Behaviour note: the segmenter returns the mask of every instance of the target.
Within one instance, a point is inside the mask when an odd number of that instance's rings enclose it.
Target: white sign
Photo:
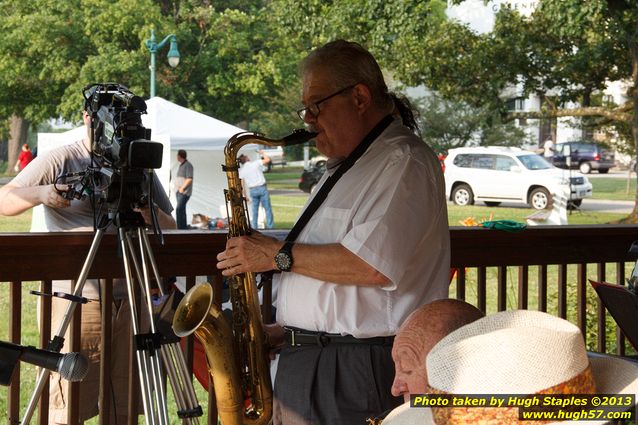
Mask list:
[[[539,3],[539,0],[497,0],[488,2],[488,6],[495,15],[502,7],[508,7],[516,11],[520,14],[524,16],[530,16],[533,11],[535,10]]]
[[[538,5],[540,0],[492,0],[486,3],[482,0],[467,0],[458,5],[454,5],[448,0],[448,7],[446,11],[447,16],[469,26],[473,30],[478,33],[484,33],[492,31],[494,25],[496,13],[503,7],[508,7],[524,16],[530,16]]]

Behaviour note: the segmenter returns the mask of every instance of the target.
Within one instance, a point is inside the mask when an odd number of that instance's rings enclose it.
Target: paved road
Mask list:
[[[589,174],[587,174],[587,177],[591,177],[595,178],[599,177],[610,178],[627,178],[628,174],[628,170],[622,170],[614,168],[611,168],[608,173],[602,174],[599,173],[595,171],[593,171]],[[631,173],[631,178],[636,178],[636,174],[635,173]]]
[[[620,213],[628,214],[632,212],[634,208],[634,202],[630,201],[616,201],[608,200],[588,199],[584,199],[580,207],[582,211],[595,211],[599,212]]]
[[[623,213],[628,214],[632,212],[634,208],[634,201],[618,201],[589,199],[584,199],[580,210],[587,211],[593,211],[617,213]],[[613,168],[607,174],[602,174],[595,172],[586,175],[590,178],[614,178],[625,179],[629,178],[636,179],[636,173],[629,173],[628,170],[620,170]]]
[[[600,212],[617,213],[628,214],[632,212],[635,204],[631,201],[616,201],[608,200],[588,199],[584,199],[580,208],[584,212]],[[503,202],[499,206],[510,208],[530,208],[522,203],[513,203]],[[483,202],[476,202],[478,203],[475,205],[484,206]],[[452,205],[450,201],[447,204]]]

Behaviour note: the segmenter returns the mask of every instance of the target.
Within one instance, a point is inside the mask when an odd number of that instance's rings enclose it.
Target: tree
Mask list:
[[[587,117],[598,125],[616,128],[620,134],[630,125],[634,150],[638,143],[638,44],[635,27],[638,16],[638,3],[621,0],[543,0],[529,19],[520,16],[514,11],[504,8],[498,13],[494,32],[481,35],[470,33],[454,22],[440,26],[449,34],[466,34],[456,40],[456,48],[437,63],[424,64],[420,81],[440,91],[449,97],[472,100],[477,105],[489,105],[506,113],[500,94],[510,85],[522,88],[523,95],[536,94],[543,100],[543,109],[535,113],[508,113],[509,118]],[[608,81],[627,81],[629,87],[627,93],[628,102],[621,105],[595,104],[596,95],[602,91]],[[430,37],[425,45],[432,52],[449,47],[448,41]],[[479,76],[480,85],[458,84],[468,74]],[[633,222],[638,221],[638,205],[627,220]],[[577,102],[581,107],[566,108],[567,102]],[[506,72],[493,69],[496,64],[502,64]],[[467,64],[476,64],[464,69]],[[438,72],[442,67],[446,72]]]
[[[268,111],[271,101],[290,80],[287,73],[293,68],[278,60],[286,55],[271,38],[267,20],[258,18],[265,2],[257,0],[234,0],[214,3],[204,0],[161,1],[147,0],[123,0],[116,2],[93,0],[58,2],[51,0],[35,0],[28,2],[1,0],[0,6],[3,17],[0,25],[4,37],[0,41],[0,119],[14,115],[38,123],[50,117],[61,116],[68,120],[79,121],[79,107],[82,103],[82,89],[87,83],[113,81],[123,84],[139,96],[148,97],[150,55],[144,43],[153,28],[159,36],[176,33],[181,53],[181,63],[176,69],[170,68],[159,52],[156,71],[158,95],[232,123],[243,122],[247,127],[264,111]]]
[[[0,32],[4,35],[0,40],[0,107],[0,117],[11,118],[10,130],[9,165],[16,161],[20,145],[26,142],[26,135],[30,121],[38,122],[54,115],[56,106],[63,94],[64,88],[70,79],[77,75],[77,62],[68,59],[75,54],[79,54],[86,45],[80,36],[77,25],[79,1],[60,2],[45,0],[37,0],[26,2],[11,0],[5,0],[0,3],[0,13],[4,17],[0,22]]]
[[[450,57],[457,46],[482,48],[480,38],[476,37],[466,28],[458,25],[448,25],[445,15],[446,2],[437,0],[418,2],[362,0],[342,0],[299,2],[282,0],[273,2],[269,9],[278,38],[297,45],[299,60],[311,49],[332,39],[343,38],[359,42],[368,48],[377,58],[397,90],[407,85],[432,87],[432,81],[441,81],[449,72]],[[448,95],[453,91],[467,96],[455,96],[450,102],[433,98],[421,103],[424,137],[437,149],[441,151],[464,144],[478,136],[481,143],[502,144],[521,144],[523,135],[510,124],[504,124],[497,110],[491,110],[481,101],[496,98],[513,75],[514,71],[503,70],[498,61],[485,70],[481,61],[470,60],[465,63],[456,63],[455,79],[438,85],[437,89]],[[501,74],[500,84],[484,85],[483,80],[494,79]],[[479,93],[471,90],[455,90],[459,87],[470,87],[487,90]],[[440,40],[442,44],[435,46],[428,42],[429,38]]]
[[[418,100],[416,104],[420,110],[421,134],[424,139],[437,153],[445,153],[450,149],[474,144],[485,146],[495,145],[508,146],[520,146],[530,141],[522,129],[515,126],[513,122],[504,123],[500,115],[487,108],[480,108],[472,107],[462,102],[455,102],[442,99],[436,95],[432,94]]]

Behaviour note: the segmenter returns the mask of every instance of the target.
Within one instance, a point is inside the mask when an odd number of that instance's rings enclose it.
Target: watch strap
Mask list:
[[[292,257],[292,248],[294,244],[294,242],[292,241],[286,241],[282,247],[278,252],[282,252],[286,253]]]

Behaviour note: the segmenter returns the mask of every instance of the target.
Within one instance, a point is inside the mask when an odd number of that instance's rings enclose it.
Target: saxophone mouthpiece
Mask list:
[[[314,132],[310,132],[304,129],[297,129],[292,131],[293,133],[283,138],[286,144],[285,146],[298,144],[306,142],[315,137],[318,133]]]

